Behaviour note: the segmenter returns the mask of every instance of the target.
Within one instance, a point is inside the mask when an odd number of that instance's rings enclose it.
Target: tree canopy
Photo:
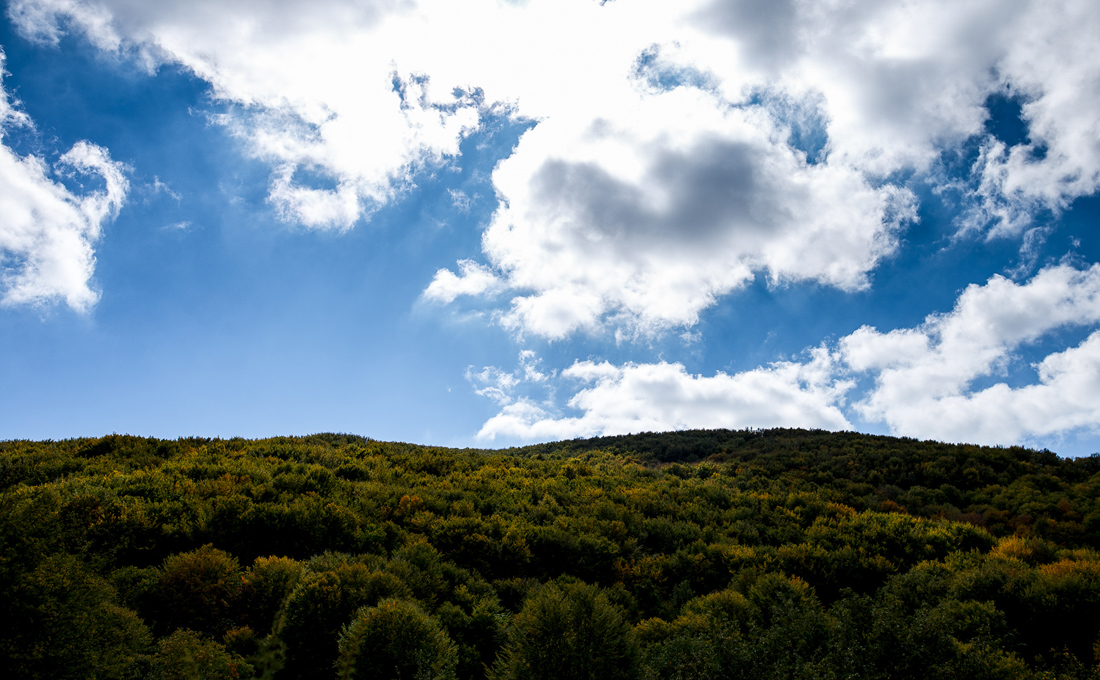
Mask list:
[[[1100,458],[1065,459],[1047,451],[955,445],[845,433],[793,430],[737,431],[715,430],[577,440],[500,451],[443,449],[332,434],[293,438],[160,440],[116,435],[96,439],[0,442],[0,608],[0,673],[11,678],[275,677],[576,678],[1100,678]]]

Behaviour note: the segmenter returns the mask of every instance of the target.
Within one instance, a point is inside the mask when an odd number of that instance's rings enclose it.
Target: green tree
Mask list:
[[[277,614],[305,572],[305,565],[297,560],[281,557],[262,557],[257,559],[249,570],[242,577],[242,589],[239,596],[240,607],[244,620],[255,630],[262,634],[270,631],[274,623]]]
[[[251,677],[252,669],[240,656],[228,652],[221,644],[203,637],[191,630],[180,629],[158,642],[156,654],[152,657],[149,680],[228,680]]]
[[[648,648],[645,652],[641,676],[645,680],[719,680],[723,676],[715,645],[709,640],[694,636],[680,635]]]
[[[507,644],[489,676],[494,680],[616,680],[637,677],[638,650],[632,628],[625,622],[621,613],[597,587],[580,583],[559,585],[552,583],[537,590],[525,603],[509,631]]]
[[[151,634],[134,612],[117,605],[115,591],[105,580],[90,572],[76,559],[68,555],[47,557],[35,570],[24,575],[15,589],[15,601],[3,615],[18,622],[16,635],[0,642],[0,656],[7,667],[6,677],[54,680],[94,678],[107,679],[140,678],[141,664],[151,642]]]
[[[359,678],[366,680],[454,680],[458,658],[457,649],[437,619],[430,616],[414,603],[407,600],[388,598],[371,607],[362,607],[352,621],[343,631],[339,641],[338,677],[342,679]]]
[[[384,598],[410,596],[410,589],[394,574],[372,570],[368,565],[355,562],[334,565],[331,571],[306,573],[288,599],[284,626],[281,637],[287,646],[286,676],[298,678],[328,678],[338,653],[337,644],[341,628],[347,624],[361,607],[374,605]]]
[[[165,560],[160,572],[154,596],[155,608],[153,615],[160,629],[170,631],[180,628],[187,628],[218,636],[233,627],[231,610],[242,584],[239,564],[237,558],[208,544],[196,550],[171,556]]]

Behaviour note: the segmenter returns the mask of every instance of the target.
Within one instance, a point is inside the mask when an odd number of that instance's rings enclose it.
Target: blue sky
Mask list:
[[[1100,450],[1100,97],[1100,11],[1088,2],[851,2],[842,7],[754,1],[559,0],[444,2],[136,2],[129,0],[12,0],[0,25],[4,63],[0,188],[0,438],[60,438],[122,432],[153,436],[264,436],[339,431],[420,443],[492,447],[570,437],[695,427],[820,427],[989,444],[1026,444],[1077,456]]]

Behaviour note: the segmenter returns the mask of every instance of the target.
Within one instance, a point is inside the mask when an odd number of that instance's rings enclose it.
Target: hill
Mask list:
[[[737,431],[713,430],[575,440],[500,451],[444,449],[333,434],[259,440],[155,439],[121,436],[53,442],[0,441],[0,645],[4,678],[368,677],[509,678],[1087,678],[1100,677],[1100,458],[1065,459],[1046,451],[954,445],[848,433],[794,430]]]

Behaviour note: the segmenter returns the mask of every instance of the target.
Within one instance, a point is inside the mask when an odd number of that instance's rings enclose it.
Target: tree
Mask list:
[[[0,674],[12,678],[73,679],[92,677],[108,679],[140,678],[140,666],[151,640],[150,632],[134,612],[118,605],[116,592],[104,579],[90,572],[74,557],[66,555],[48,557],[35,570],[24,575],[15,589],[16,598],[4,615],[18,622],[17,633],[7,640],[0,641]]]
[[[155,597],[158,606],[154,614],[162,629],[169,631],[179,628],[188,628],[211,634],[219,635],[232,628],[231,609],[242,584],[239,564],[237,558],[208,544],[196,550],[171,556],[166,559],[159,575]]]
[[[228,652],[221,644],[204,638],[192,630],[181,629],[159,641],[157,651],[152,660],[150,676],[151,680],[228,680],[251,677],[252,669],[240,656]]]
[[[454,680],[458,658],[457,649],[439,622],[414,603],[407,600],[388,598],[374,606],[361,608],[349,625],[345,627],[339,641],[340,656],[337,663],[338,677],[342,679],[359,678],[373,680]]]
[[[617,680],[637,677],[638,650],[633,631],[619,611],[597,587],[579,583],[560,585],[552,583],[537,590],[526,602],[513,622],[505,649],[489,676],[495,680]]]
[[[277,614],[305,572],[305,566],[299,561],[282,557],[262,557],[257,559],[250,569],[242,577],[242,588],[239,599],[243,617],[252,628],[262,634],[269,632],[273,626]]]
[[[337,643],[341,628],[347,624],[361,607],[374,605],[384,598],[410,596],[409,588],[393,574],[373,570],[367,565],[355,561],[337,565],[330,571],[305,573],[287,601],[285,624],[280,636],[287,646],[286,676],[300,678],[329,678],[338,651]]]

